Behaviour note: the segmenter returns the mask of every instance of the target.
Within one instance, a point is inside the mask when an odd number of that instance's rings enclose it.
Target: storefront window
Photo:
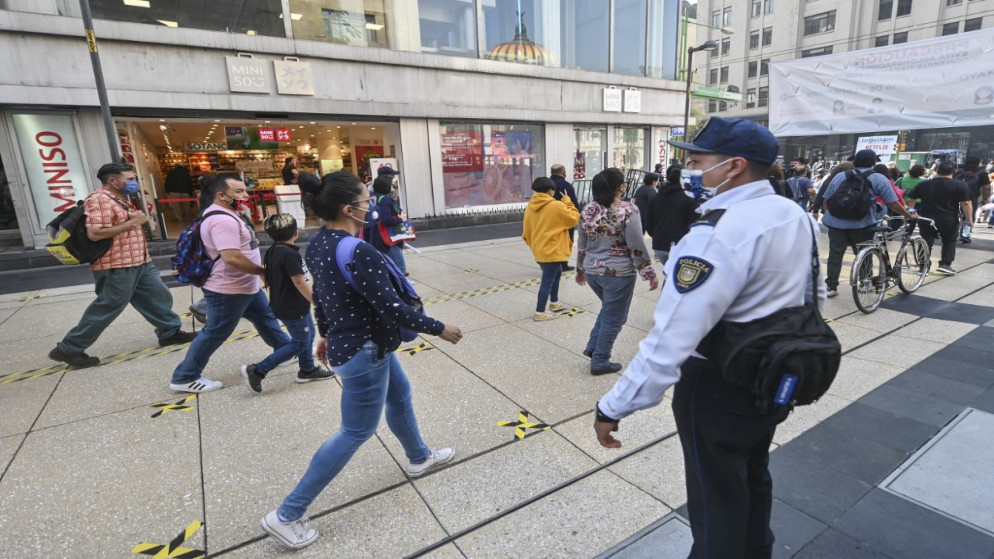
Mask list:
[[[645,144],[646,130],[641,128],[615,127],[614,132],[613,166],[625,171],[629,169],[642,169],[645,163]]]
[[[574,151],[573,180],[589,179],[599,172],[604,169],[604,158],[606,150],[607,128],[574,128]]]
[[[633,75],[645,75],[646,35],[647,0],[615,0],[614,29],[613,73]]]
[[[11,191],[11,186],[2,161],[0,161],[0,230],[14,229],[18,229],[18,221]]]
[[[392,14],[385,12],[384,0],[290,0],[289,4],[294,38],[301,40],[314,40],[348,45],[378,47],[388,47],[392,45],[388,39],[393,30]]]
[[[680,0],[649,0],[649,34],[647,39],[648,47],[648,61],[645,75],[649,77],[667,79],[676,79],[677,54],[679,37],[676,31],[679,27]],[[619,39],[615,37],[616,47]]]
[[[167,2],[154,0],[123,2],[119,0],[90,0],[93,18],[179,28],[188,28],[279,37],[286,37],[281,0],[214,0],[199,2]],[[72,16],[79,17],[79,7],[76,1],[76,7],[69,6]]]
[[[446,208],[527,202],[532,193],[531,185],[533,178],[544,175],[544,127],[540,125],[524,124],[490,124],[444,123],[440,125],[445,203]]]
[[[418,0],[418,9],[422,51],[451,55],[473,57],[477,56],[476,35],[476,20],[473,0]]]
[[[485,58],[522,63],[573,68],[602,72],[608,72],[609,3],[599,0],[483,0]]]

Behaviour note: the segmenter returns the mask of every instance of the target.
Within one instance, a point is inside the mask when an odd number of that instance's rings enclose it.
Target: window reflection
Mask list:
[[[282,17],[282,4],[280,0],[215,0],[195,2],[171,2],[157,1],[124,3],[120,0],[90,0],[93,18],[179,28],[188,28],[254,35],[285,37],[286,33]],[[78,5],[72,15],[79,17]]]
[[[629,169],[641,169],[645,162],[645,146],[646,130],[642,128],[615,127],[614,132],[613,166],[625,171]]]
[[[647,0],[615,0],[614,32],[614,58],[612,71],[616,73],[634,75],[645,75],[646,32]]]
[[[608,17],[609,3],[599,0],[483,0],[484,44],[487,58],[547,66],[558,66],[604,72],[608,71]]]
[[[604,156],[606,151],[607,127],[597,128],[574,128],[574,151],[573,180],[590,179],[604,168]],[[578,199],[583,199],[578,194]]]
[[[418,0],[419,22],[422,51],[453,55],[475,57],[477,53],[476,40],[476,20],[473,0]]]
[[[388,19],[383,0],[290,0],[289,5],[294,38],[304,40],[315,40],[348,45],[378,47],[389,47],[388,32],[393,32],[388,27]]]
[[[458,208],[469,206],[527,202],[531,195],[531,183],[535,177],[544,175],[544,127],[540,125],[524,124],[490,124],[444,123],[440,125],[445,203],[446,208]]]

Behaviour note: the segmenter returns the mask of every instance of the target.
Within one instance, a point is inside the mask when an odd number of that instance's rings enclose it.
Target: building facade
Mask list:
[[[706,87],[742,92],[742,102],[725,102],[713,99],[695,101],[702,113],[752,119],[767,125],[770,104],[777,102],[769,96],[769,66],[774,62],[898,44],[994,27],[994,0],[797,0],[752,0],[736,2],[729,0],[699,0],[697,7],[698,41],[713,39],[719,43],[719,50],[699,54],[693,59],[697,81]],[[904,140],[909,152],[945,148],[973,152],[986,160],[994,147],[994,127],[910,131]],[[856,142],[856,135],[845,134],[822,137],[783,138],[781,151],[786,157],[838,160],[850,154]],[[928,72],[922,72],[922,87],[941,87]],[[723,34],[717,27],[731,28],[733,35]]]
[[[159,236],[173,237],[192,216],[192,204],[165,192],[164,175],[179,163],[189,168],[194,178],[220,172],[240,173],[258,193],[257,217],[270,210],[284,161],[293,157],[300,172],[322,173],[343,168],[367,178],[381,165],[400,165],[402,204],[411,218],[522,208],[530,195],[530,181],[560,162],[579,180],[609,166],[642,170],[668,158],[660,152],[671,127],[682,123],[684,91],[676,76],[680,8],[678,0],[213,0],[209,2],[145,0],[89,0],[118,150],[137,166],[145,211],[151,213]],[[95,169],[112,158],[77,0],[0,0],[0,152],[4,189],[0,234],[34,248],[49,242],[43,226],[57,214],[95,188]]]

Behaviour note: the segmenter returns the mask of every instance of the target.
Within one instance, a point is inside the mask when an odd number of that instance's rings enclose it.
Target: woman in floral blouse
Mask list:
[[[638,209],[633,205],[620,199],[626,188],[622,172],[616,168],[608,168],[594,177],[591,185],[593,201],[585,207],[582,214],[578,239],[578,262],[576,280],[579,285],[588,284],[601,301],[602,306],[583,353],[591,359],[591,374],[596,375],[617,372],[623,368],[621,364],[610,361],[611,351],[615,340],[627,318],[634,290],[636,273],[650,283],[650,291],[659,287],[659,281],[651,264],[651,254],[645,245]]]

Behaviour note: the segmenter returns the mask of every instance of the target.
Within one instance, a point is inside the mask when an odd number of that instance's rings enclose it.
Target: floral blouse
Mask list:
[[[649,281],[657,276],[651,264],[651,253],[646,246],[641,227],[641,222],[637,207],[625,201],[618,201],[607,208],[595,202],[588,203],[582,213],[578,238],[578,251],[577,280],[586,274],[613,276],[626,276],[638,273],[644,280]]]

